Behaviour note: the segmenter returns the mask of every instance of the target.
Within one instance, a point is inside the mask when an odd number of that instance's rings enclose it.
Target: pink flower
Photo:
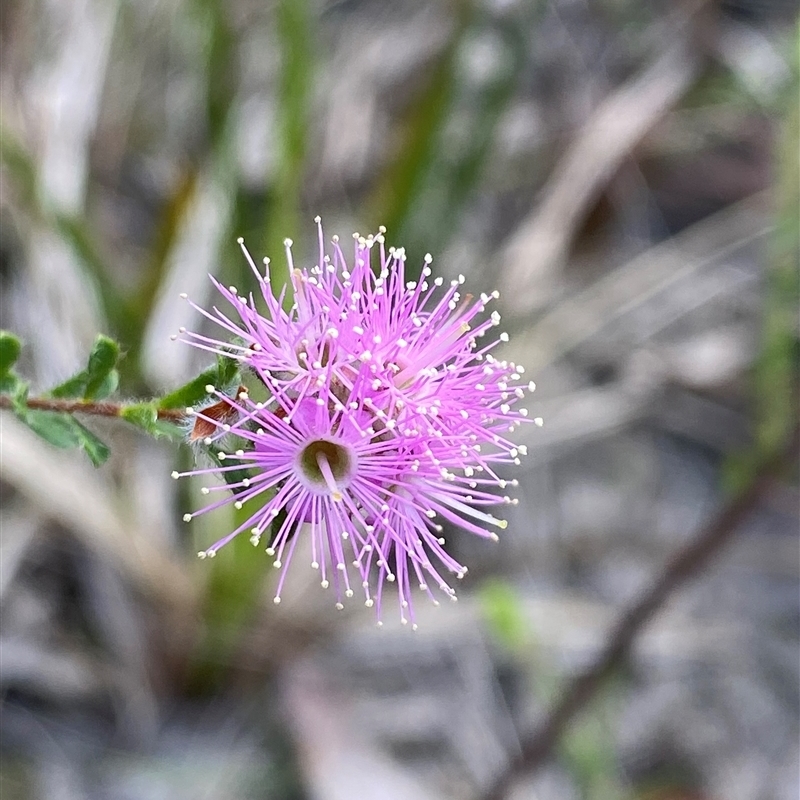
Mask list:
[[[446,553],[440,520],[446,520],[475,535],[495,539],[506,523],[485,508],[514,501],[489,490],[515,484],[499,477],[497,466],[518,463],[526,448],[514,446],[509,435],[528,413],[515,406],[535,385],[520,386],[523,368],[494,357],[492,351],[505,334],[484,344],[480,340],[500,322],[497,313],[477,321],[492,297],[461,296],[462,277],[445,287],[440,277],[432,281],[428,255],[419,281],[405,281],[405,252],[385,247],[383,229],[375,237],[355,237],[354,259],[350,268],[335,236],[331,256],[326,255],[319,218],[319,262],[310,269],[295,270],[288,239],[286,243],[295,303],[284,311],[285,286],[277,299],[271,289],[268,267],[263,275],[239,240],[260,288],[261,301],[214,282],[239,317],[194,307],[226,332],[222,340],[184,331],[184,340],[199,348],[234,358],[263,388],[264,402],[253,401],[246,389],[231,399],[216,387],[208,387],[215,400],[214,415],[194,410],[204,428],[215,432],[204,440],[223,466],[182,473],[190,476],[225,471],[237,476],[231,483],[204,491],[223,493],[223,497],[185,520],[232,502],[238,505],[259,496],[264,504],[247,522],[199,554],[209,558],[234,537],[248,531],[255,546],[272,530],[267,550],[280,572],[275,598],[277,604],[299,536],[311,537],[312,567],[320,571],[321,586],[334,588],[338,607],[357,593],[380,614],[385,583],[396,585],[402,622],[415,621],[410,597],[415,583],[435,601],[435,590],[456,599],[449,576],[463,577],[467,569]],[[378,271],[371,264],[373,250],[378,250]],[[220,443],[234,441],[236,446],[218,450]]]

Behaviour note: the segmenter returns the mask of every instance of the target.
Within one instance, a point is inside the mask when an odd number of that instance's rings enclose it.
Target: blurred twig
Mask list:
[[[485,793],[481,795],[481,800],[503,800],[515,779],[540,767],[550,755],[573,718],[588,704],[606,680],[624,661],[637,637],[675,591],[704,568],[730,539],[768,490],[777,474],[796,459],[800,442],[800,431],[796,428],[788,444],[763,463],[749,486],[730,500],[710,523],[706,526],[683,548],[676,553],[655,582],[619,619],[597,659],[587,670],[569,682],[539,728],[529,737],[522,741],[519,754],[497,778]]]
[[[594,335],[610,322],[668,287],[770,233],[774,225],[768,215],[766,194],[760,193],[747,198],[708,217],[669,239],[647,250],[611,272],[583,291],[567,298],[526,330],[520,332],[514,337],[513,350],[532,372],[540,370]]]

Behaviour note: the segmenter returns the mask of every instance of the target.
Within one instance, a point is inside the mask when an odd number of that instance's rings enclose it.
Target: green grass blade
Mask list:
[[[281,56],[281,70],[278,90],[275,173],[266,207],[266,223],[264,229],[264,251],[273,261],[273,282],[280,287],[289,279],[283,256],[285,238],[297,240],[300,232],[300,210],[307,144],[308,121],[314,63],[312,14],[308,0],[279,0],[275,11],[278,39]]]

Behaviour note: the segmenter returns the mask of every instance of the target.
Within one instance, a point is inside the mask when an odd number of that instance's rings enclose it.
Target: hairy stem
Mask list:
[[[103,401],[104,402],[38,397],[40,398],[27,398],[24,403],[27,408],[39,410],[73,414],[77,413],[108,417],[121,417],[123,410],[127,407],[126,404]],[[158,419],[177,423],[184,419],[186,413],[181,409],[156,409]],[[0,408],[13,408],[12,400],[3,394],[0,398]]]

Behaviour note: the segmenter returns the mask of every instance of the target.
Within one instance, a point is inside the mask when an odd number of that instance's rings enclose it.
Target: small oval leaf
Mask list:
[[[108,389],[110,379],[120,355],[120,347],[117,342],[101,334],[97,338],[90,354],[86,371],[87,379],[83,397],[87,399],[94,399],[98,397],[102,388]],[[111,379],[111,383],[115,388],[117,380]]]
[[[239,370],[238,362],[233,359],[222,357],[218,357],[216,365],[207,369],[183,386],[163,397],[158,402],[158,408],[163,409],[185,408],[196,405],[207,400],[208,396],[206,386],[210,384],[223,391],[236,382],[238,386]]]
[[[110,454],[110,448],[94,434],[80,423],[73,419],[77,434],[79,438],[79,444],[95,467],[101,466],[108,458]]]
[[[86,388],[88,378],[85,370],[81,370],[48,392],[51,397],[62,399],[76,398],[83,396]]]
[[[158,410],[155,402],[149,402],[129,405],[121,409],[119,416],[131,424],[145,431],[156,438],[167,438],[178,442],[184,440],[184,431],[179,423],[158,419]]]
[[[21,343],[18,337],[6,331],[0,331],[0,379],[5,378],[18,359],[21,349]]]
[[[120,416],[130,423],[150,433],[154,432],[155,427],[157,420],[157,411],[154,403],[139,403],[126,406],[120,412]]]
[[[75,419],[66,414],[56,413],[45,411],[26,409],[25,414],[17,414],[33,431],[50,444],[58,448],[64,449],[81,446],[81,438],[76,429]]]

